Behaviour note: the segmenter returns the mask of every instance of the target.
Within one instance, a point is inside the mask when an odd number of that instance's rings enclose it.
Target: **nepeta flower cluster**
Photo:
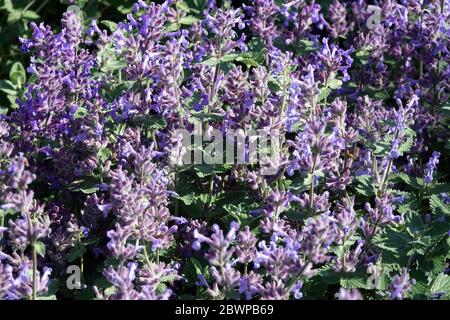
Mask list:
[[[0,117],[0,299],[250,299],[450,299],[449,185],[448,178],[450,66],[450,1],[378,1],[375,7],[367,1],[334,1],[324,9],[319,1],[287,1],[253,0],[236,9],[228,2],[203,1],[200,8],[188,1],[172,0],[156,3],[139,0],[122,21],[84,23],[81,13],[68,10],[62,17],[60,31],[33,22],[31,37],[19,39],[30,60],[27,70],[30,77],[14,107]],[[229,154],[218,149],[233,132],[237,146],[231,162],[208,160]],[[252,144],[269,135],[270,142],[252,162]],[[203,163],[184,163],[186,155],[203,159]],[[200,130],[207,139],[195,140]],[[181,132],[189,134],[189,146]]]

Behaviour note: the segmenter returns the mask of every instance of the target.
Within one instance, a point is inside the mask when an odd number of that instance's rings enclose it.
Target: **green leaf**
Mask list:
[[[194,166],[194,169],[198,177],[203,178],[210,175],[214,173],[219,174],[227,172],[232,166],[231,164],[215,165],[200,164]]]
[[[404,173],[399,173],[397,174],[393,174],[391,175],[393,180],[395,181],[402,182],[406,184],[410,187],[416,190],[421,190],[424,186],[424,182],[422,178],[415,177]]]
[[[347,273],[343,274],[340,280],[340,284],[343,288],[348,289],[359,288],[363,289],[367,288],[367,275],[363,272],[356,272],[352,273]]]
[[[241,54],[236,54],[232,53],[234,54],[228,54],[223,56],[220,60],[222,62],[227,62],[232,61],[239,57],[240,55]]]
[[[446,274],[440,274],[434,281],[430,288],[430,294],[433,295],[440,294],[444,294],[445,297],[450,297],[450,276]]]
[[[432,210],[433,214],[439,215],[441,214],[450,215],[450,205],[445,204],[439,197],[438,195],[432,195],[430,198],[430,206]]]
[[[107,296],[110,296],[116,293],[117,292],[117,288],[113,286],[111,286],[109,287],[104,290],[104,294]]]
[[[363,65],[367,64],[370,54],[369,50],[366,49],[368,48],[363,48],[365,49],[359,50],[355,53],[355,56],[359,62]]]
[[[295,49],[300,55],[304,55],[316,51],[316,49],[313,42],[309,40],[301,39],[303,40],[298,41],[298,44]]]
[[[105,147],[106,148],[101,148],[98,153],[99,158],[103,163],[107,161],[112,155],[112,151],[109,149]]]
[[[376,191],[376,190],[373,184],[373,179],[371,176],[367,175],[360,175],[362,176],[358,176],[354,179],[356,180],[356,184],[355,188],[358,194],[369,197],[375,195]]]
[[[189,5],[184,1],[177,1],[176,4],[176,8],[188,13],[190,12]]]
[[[450,183],[434,183],[428,188],[427,193],[428,194],[435,194],[446,193],[450,193]]]
[[[328,98],[332,91],[332,89],[328,87],[322,87],[320,90],[318,98],[319,102],[321,102]]]
[[[180,196],[176,198],[180,200],[186,205],[191,205],[194,201],[195,197],[195,193],[194,192],[181,196]]]
[[[198,280],[198,276],[202,274],[202,276],[203,274],[207,280],[210,276],[209,272],[209,268],[203,266],[201,262],[197,259],[193,257],[191,258],[190,258],[186,265],[185,270],[186,277],[193,283]]]
[[[57,299],[56,295],[51,295],[49,296],[40,296],[36,297],[36,300],[57,300]]]
[[[9,74],[11,82],[17,86],[17,87],[21,87],[26,81],[26,74],[25,69],[21,63],[17,62],[12,65],[12,66]]]
[[[220,63],[222,61],[216,57],[211,57],[207,59],[201,62],[201,63],[206,65],[209,66],[214,66]]]
[[[35,243],[34,246],[35,249],[37,254],[38,254],[42,257],[45,257],[46,248],[44,243],[40,241],[39,241]]]
[[[132,12],[133,6],[134,1],[130,3],[120,4],[117,8],[118,12],[119,12],[125,15]],[[125,1],[120,1],[123,2]]]
[[[69,190],[76,192],[80,192],[80,191],[85,194],[90,194],[94,193],[99,190],[98,186],[97,186],[99,182],[96,177],[90,176],[88,176],[74,181],[68,186]]]
[[[180,277],[176,274],[168,274],[170,275],[163,276],[158,280],[161,282],[168,283],[172,283]]]
[[[233,221],[237,221],[240,225],[244,225],[249,226],[258,219],[249,214],[250,211],[257,208],[257,203],[255,203],[249,198],[244,196],[243,194],[243,198],[239,197],[239,203],[232,203],[227,199],[225,199],[226,204],[223,205],[223,209],[229,214],[223,219],[230,222]],[[235,196],[229,193],[230,197]]]
[[[10,12],[14,11],[13,5],[11,0],[4,0],[3,5],[1,8],[4,9],[8,12]]]
[[[414,138],[416,135],[414,131],[412,129],[408,128],[404,130],[404,137],[406,137],[406,140],[399,146],[398,151],[400,156],[410,151],[411,147],[412,147],[414,142]]]
[[[200,20],[194,16],[190,15],[187,15],[189,16],[182,17],[179,22],[180,24],[185,25],[191,25],[196,22]]]
[[[101,23],[102,24],[108,28],[111,32],[113,32],[117,30],[117,25],[118,27],[117,23],[114,22],[109,20],[102,20]]]
[[[11,81],[7,80],[0,80],[0,90],[11,96],[15,96],[17,95],[17,91],[16,87]]]
[[[411,236],[405,233],[399,231],[393,228],[387,228],[382,232],[378,234],[374,237],[374,243],[377,247],[393,253],[396,255],[403,254],[408,251],[409,245],[410,247],[410,242],[414,240]]]
[[[78,107],[76,111],[75,112],[73,117],[76,119],[80,119],[86,117],[89,113],[89,111],[84,107]]]
[[[343,82],[341,80],[337,79],[332,79],[332,80],[328,82],[328,87],[332,89],[338,89],[342,87]]]
[[[86,247],[84,246],[75,246],[70,249],[66,257],[68,261],[72,263],[73,262],[84,255],[86,251]]]
[[[155,292],[158,294],[163,294],[167,288],[167,285],[163,283],[159,283],[156,285]]]
[[[178,23],[170,23],[172,24],[168,24],[164,29],[165,34],[166,33],[171,32],[173,32],[179,29],[182,26]]]
[[[22,12],[22,17],[29,20],[35,20],[40,18],[40,16],[35,12],[30,10],[26,10]]]
[[[246,57],[241,56],[236,58],[236,61],[241,62],[246,65],[247,68],[252,67],[258,67],[260,64],[251,58],[247,57]]]
[[[407,192],[395,191],[392,193],[396,196],[403,196],[404,199],[402,203],[397,205],[396,211],[403,214],[408,213],[413,213],[417,211],[418,205],[416,196],[411,193]]]
[[[134,117],[131,121],[134,126],[137,126],[143,128],[141,129],[149,130],[153,131],[158,130],[165,128],[167,123],[166,123],[165,119],[158,115],[140,115],[135,117]]]
[[[191,123],[200,122],[207,122],[218,121],[222,121],[224,116],[220,114],[211,113],[209,114],[205,112],[192,112],[191,115]]]
[[[215,57],[211,57],[207,59],[200,63],[210,66],[214,66],[225,62],[229,62],[234,60],[240,56],[240,54],[236,54],[232,53],[234,54],[229,54],[225,55],[219,59],[220,58]]]
[[[123,69],[128,66],[128,63],[125,61],[110,59],[108,59],[105,64],[102,68],[102,70],[106,72],[110,72]]]

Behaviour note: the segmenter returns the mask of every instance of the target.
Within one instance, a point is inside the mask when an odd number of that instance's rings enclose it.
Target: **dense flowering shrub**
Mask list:
[[[252,0],[235,9],[226,0],[219,8],[214,1],[168,1],[158,4],[140,0],[122,22],[106,21],[84,28],[79,12],[70,10],[62,16],[60,32],[42,24],[32,24],[32,38],[21,38],[22,49],[29,54],[28,81],[17,100],[18,108],[5,111],[0,117],[0,299],[41,299],[64,298],[93,299],[431,299],[450,298],[449,249],[450,186],[448,181],[450,45],[450,1],[376,1],[376,7],[363,0],[347,2],[334,0],[323,8],[317,1],[295,1]],[[183,163],[185,153],[204,150],[237,128],[245,134],[252,130],[268,133],[278,130],[279,147],[269,160],[270,174],[265,173],[263,163]],[[180,129],[193,133],[200,127],[207,132],[217,129],[222,135],[186,149],[179,134]],[[249,158],[249,140],[244,140],[243,158]]]

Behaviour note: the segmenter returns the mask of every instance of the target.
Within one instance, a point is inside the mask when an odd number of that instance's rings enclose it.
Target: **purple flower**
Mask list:
[[[392,299],[396,299],[400,300],[404,299],[407,295],[412,289],[412,285],[416,284],[414,279],[411,280],[409,276],[408,272],[405,268],[400,275],[395,275],[393,278],[389,288],[390,290],[390,298]]]
[[[430,184],[433,180],[434,169],[435,171],[439,162],[440,152],[434,151],[427,164],[426,163],[426,167],[424,179],[425,183]]]
[[[338,299],[341,300],[363,300],[361,293],[356,289],[347,290],[343,288],[341,288],[338,293]]]

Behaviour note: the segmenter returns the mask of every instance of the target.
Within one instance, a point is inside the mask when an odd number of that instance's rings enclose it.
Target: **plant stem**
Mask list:
[[[36,288],[37,286],[36,282],[37,264],[37,257],[36,246],[35,248],[36,243],[34,241],[31,245],[32,265],[32,300],[36,300],[37,296]]]
[[[293,280],[291,283],[288,287],[286,291],[287,297],[289,297],[291,291],[294,287],[300,278],[303,274],[304,272],[310,264],[310,263],[308,260],[302,267],[298,273],[294,278],[293,276]]]
[[[387,186],[387,181],[393,164],[393,160],[392,156],[389,160],[388,166],[386,168],[383,174],[382,183],[381,181],[380,189],[381,193],[384,193]],[[397,129],[394,138],[394,140],[397,140],[400,134],[400,131],[398,130]]]
[[[210,208],[212,204],[212,197],[214,186],[214,174],[213,172],[210,176],[209,185],[208,198],[207,207]]]
[[[84,258],[82,255],[80,258],[80,270],[81,284],[84,283]]]
[[[280,117],[283,118],[286,107],[286,97],[289,84],[288,79],[287,81],[288,76],[285,74],[283,76],[283,94],[281,102],[281,106]],[[284,72],[286,73],[287,71]]]
[[[388,165],[383,175],[382,182],[380,188],[381,193],[384,193],[387,183],[388,177],[392,167],[393,161],[392,157],[389,161]]]
[[[46,0],[34,11],[37,13],[38,13],[46,6],[49,1],[50,0]]]
[[[362,262],[365,257],[366,257],[372,241],[376,233],[376,231],[381,220],[382,214],[380,213],[375,223],[371,233],[367,239],[367,240],[360,256],[360,262]]]
[[[211,86],[209,94],[209,100],[207,114],[210,115],[212,111],[212,107],[214,102],[217,88],[217,82],[220,70],[220,61],[222,54],[222,46],[221,39],[219,39],[219,45],[217,57],[219,63],[217,63],[214,70],[212,86]]]
[[[155,130],[152,130],[151,136],[152,134],[152,139],[155,145],[155,150],[158,150],[158,145],[156,137]]]
[[[143,249],[145,261],[149,267],[151,264],[147,251],[147,247],[145,244]]]
[[[314,157],[313,166],[310,173],[311,175],[311,181],[309,191],[309,209],[308,211],[309,215],[312,215],[314,206],[314,175],[316,164],[316,156],[317,158],[316,154]]]
[[[6,214],[2,209],[0,212],[0,227],[4,227],[5,225],[5,214]],[[0,233],[0,250],[4,249],[3,248],[3,245],[2,247],[1,242],[3,238],[3,233]]]
[[[178,192],[179,186],[179,174],[178,169],[175,173],[175,192]],[[179,198],[175,199],[175,216],[178,216],[179,210]]]

